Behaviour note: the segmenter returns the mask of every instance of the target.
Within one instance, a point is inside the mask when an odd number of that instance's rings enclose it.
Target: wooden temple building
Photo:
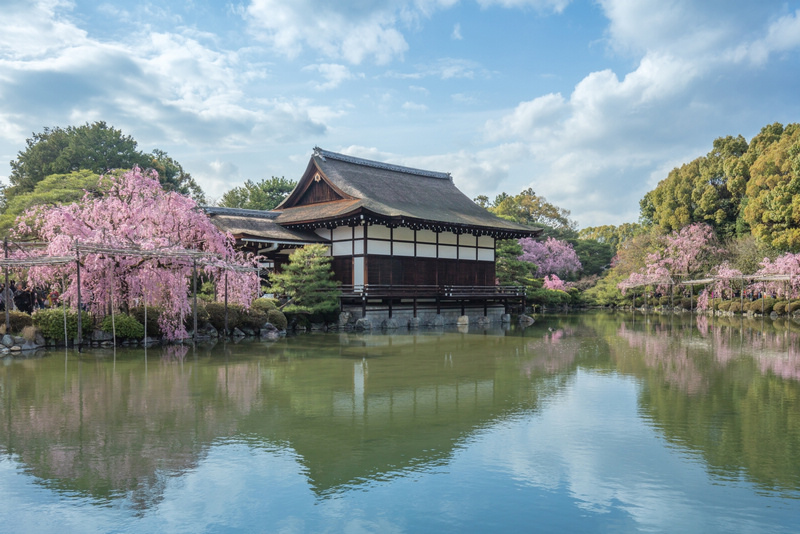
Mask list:
[[[355,316],[381,320],[396,318],[422,318],[423,324],[430,322],[430,317],[440,316],[439,322],[455,322],[454,318],[466,315],[496,319],[514,305],[524,304],[524,292],[521,288],[497,286],[495,282],[495,248],[498,240],[539,235],[541,230],[501,219],[474,203],[455,186],[449,173],[434,172],[367,160],[315,148],[306,170],[295,188],[279,206],[269,212],[223,208],[206,208],[217,227],[234,235],[239,245],[258,254],[268,268],[280,269],[294,249],[310,243],[323,243],[329,246],[334,274],[342,288],[342,309]]]

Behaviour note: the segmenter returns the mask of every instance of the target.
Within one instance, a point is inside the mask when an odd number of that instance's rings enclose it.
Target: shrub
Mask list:
[[[37,327],[42,331],[42,335],[48,339],[64,339],[64,309],[60,307],[56,308],[43,309],[35,311],[32,316],[33,325]],[[69,309],[66,311],[68,339],[73,339],[77,337],[77,310]],[[84,337],[89,335],[93,328],[93,324],[91,315],[87,311],[81,312],[82,330],[82,334]]]
[[[734,313],[741,313],[742,311],[742,304],[741,300],[733,300],[735,301],[731,301],[729,306],[728,311]]]
[[[787,313],[792,313],[799,309],[800,309],[800,300],[793,300],[788,304],[787,309]]]
[[[21,333],[25,327],[33,325],[33,322],[31,316],[23,312],[15,310],[9,310],[9,325],[10,333]],[[0,316],[0,322],[4,322],[4,311]]]
[[[203,326],[201,325],[209,320],[209,314],[207,310],[207,304],[205,301],[198,298],[197,303],[197,315],[198,327]],[[191,307],[189,312],[184,319],[184,326],[189,333],[194,329],[194,313]]]
[[[251,307],[257,309],[264,311],[266,313],[272,310],[278,309],[277,301],[274,299],[263,298],[259,298],[254,300]]]
[[[697,302],[697,298],[691,299],[687,297],[685,297],[680,300],[680,306],[685,309],[691,309],[696,308]]]
[[[776,303],[776,299],[769,297],[763,297],[765,298],[760,298],[753,301],[750,304],[746,309],[755,313],[762,313],[762,305],[763,307],[763,311],[767,314],[771,312],[773,307]]]
[[[528,292],[528,297],[527,299],[530,304],[536,304],[546,306],[556,306],[570,303],[570,295],[566,292],[558,290],[539,289]]]
[[[661,306],[669,306],[671,301],[669,294],[664,296],[661,296],[658,301]]]
[[[243,309],[240,314],[239,325],[240,328],[245,327],[243,328],[257,329],[261,328],[269,319],[266,311],[252,307],[246,310]]]
[[[777,301],[773,306],[772,311],[780,315],[784,314],[786,310],[786,307],[788,303],[787,301]]]
[[[209,316],[208,321],[219,331],[223,331],[225,323],[225,307],[224,303],[216,302],[210,302],[205,306]],[[231,330],[235,328],[239,325],[240,315],[243,308],[240,305],[228,304],[228,328]]]
[[[160,309],[152,306],[147,306],[147,311],[146,332],[148,337],[160,337],[163,335],[158,321],[161,313]],[[130,315],[137,320],[140,324],[145,325],[145,309],[143,305],[130,309]]]
[[[286,316],[279,310],[275,309],[268,312],[268,322],[280,330],[286,330],[288,322]]]
[[[731,301],[722,301],[716,305],[715,309],[721,311],[728,311],[730,307],[731,303]]]
[[[102,321],[100,327],[103,332],[113,333],[116,329],[116,336],[122,338],[144,338],[144,325],[135,318],[127,314],[116,314],[113,318],[113,324],[111,315],[106,316]],[[149,310],[148,312],[148,320],[149,318]]]

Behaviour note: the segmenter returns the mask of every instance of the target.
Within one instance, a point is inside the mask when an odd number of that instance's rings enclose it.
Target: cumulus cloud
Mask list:
[[[55,17],[56,11],[68,6],[68,3],[57,0],[33,3],[23,0],[16,1],[12,0],[3,4],[3,30],[0,34],[0,54],[7,59],[20,61],[33,58],[40,59],[69,47],[83,45],[86,41],[86,32],[76,27],[68,21],[61,20]]]
[[[510,181],[518,185],[511,193],[530,186],[553,201],[581,215],[580,224],[620,223],[620,213],[609,210],[609,206],[628,206],[627,220],[637,219],[638,200],[675,165],[703,154],[720,133],[717,129],[731,112],[716,105],[715,79],[729,77],[735,63],[744,59],[762,64],[770,53],[800,48],[800,23],[796,12],[775,19],[761,11],[760,25],[745,13],[736,17],[724,10],[716,14],[713,7],[699,7],[695,2],[630,2],[607,0],[601,2],[609,19],[608,41],[610,49],[640,55],[639,64],[622,78],[609,69],[589,73],[575,85],[571,94],[549,93],[519,103],[514,109],[485,123],[486,141],[525,146],[516,160],[507,160],[512,173],[528,170]],[[747,30],[750,40],[741,41],[741,30],[748,25],[759,28]],[[469,180],[482,180],[480,176],[469,174]]]
[[[390,6],[385,6],[378,2],[367,2],[365,10],[363,5],[350,7],[345,4],[311,0],[300,0],[289,2],[278,0],[254,0],[246,10],[253,35],[268,42],[278,50],[290,57],[295,57],[306,47],[332,58],[346,61],[357,65],[369,57],[379,64],[384,64],[402,55],[408,48],[407,42],[396,26],[400,21],[398,11]]]
[[[356,77],[346,66],[338,64],[316,64],[305,67],[304,70],[317,71],[325,81],[321,83],[315,83],[313,87],[317,90],[324,91],[338,87],[342,82],[353,79]]]

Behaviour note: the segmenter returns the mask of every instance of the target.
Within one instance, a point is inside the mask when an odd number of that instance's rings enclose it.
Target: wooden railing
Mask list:
[[[349,298],[413,298],[435,297],[446,298],[490,298],[525,297],[525,286],[485,286],[427,285],[384,285],[366,284],[364,285],[341,285],[342,297]]]

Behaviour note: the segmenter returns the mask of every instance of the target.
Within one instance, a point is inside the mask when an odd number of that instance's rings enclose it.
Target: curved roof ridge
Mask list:
[[[274,219],[279,215],[279,212],[238,208],[232,208],[212,206],[202,206],[201,208],[209,215],[221,215],[245,217],[253,218]]]
[[[324,150],[318,147],[314,147],[314,155],[322,158],[323,160],[328,159],[332,159],[364,166],[372,167],[391,171],[417,175],[431,178],[444,179],[452,181],[450,173],[431,171],[370,160]]]

